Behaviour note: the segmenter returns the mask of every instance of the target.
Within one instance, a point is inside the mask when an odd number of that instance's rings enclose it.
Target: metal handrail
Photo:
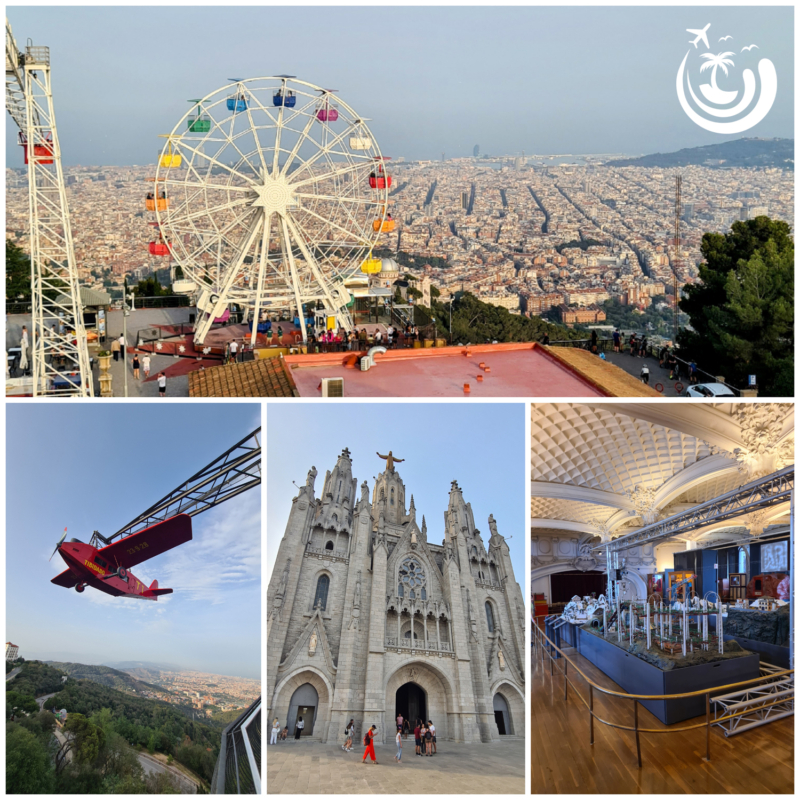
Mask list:
[[[762,682],[786,675],[794,675],[794,669],[773,671],[769,675],[703,690],[667,695],[639,695],[616,691],[601,686],[588,677],[573,660],[544,633],[535,618],[533,626],[534,633],[533,644],[541,650],[542,664],[546,653],[550,661],[550,675],[554,674],[553,664],[555,660],[551,651],[556,651],[563,660],[564,666],[561,671],[564,678],[564,702],[568,700],[568,686],[572,686],[574,692],[590,713],[590,744],[594,744],[594,719],[610,727],[634,732],[636,739],[638,766],[642,767],[641,751],[639,737],[640,733],[676,733],[706,727],[706,755],[704,760],[710,761],[710,731],[712,722],[710,710],[710,695],[724,690]],[[706,721],[677,728],[673,727],[657,729],[641,728],[638,723],[638,707],[641,700],[669,700],[704,695],[706,700]],[[605,720],[594,712],[594,689],[608,695],[634,701],[634,727],[622,725]],[[589,702],[587,702],[567,675],[569,665],[589,684]],[[714,724],[747,714],[748,709],[712,720]],[[768,708],[786,701],[782,700],[761,707]]]

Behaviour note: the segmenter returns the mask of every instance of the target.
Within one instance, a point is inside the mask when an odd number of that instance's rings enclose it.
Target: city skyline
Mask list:
[[[6,507],[7,551],[6,632],[24,658],[98,664],[138,661],[173,664],[184,669],[252,679],[260,677],[260,490],[251,491],[193,518],[193,540],[133,569],[137,577],[148,584],[154,579],[175,592],[152,603],[112,597],[89,587],[81,594],[51,584],[50,579],[66,568],[58,554],[48,560],[66,525],[68,537],[87,541],[95,529],[108,536],[260,425],[260,406],[248,404],[231,406],[175,404],[160,406],[121,404],[106,406],[11,405],[7,409],[7,498],[15,498]],[[45,459],[44,481],[42,477],[43,454],[57,451],[62,458]]]
[[[517,402],[485,408],[451,404],[351,404],[332,407],[299,403],[295,405],[269,405],[267,416],[267,469],[270,475],[267,487],[267,576],[271,575],[297,486],[303,484],[312,465],[317,469],[315,496],[320,497],[327,470],[332,470],[345,446],[351,451],[352,473],[360,485],[366,479],[372,496],[374,478],[387,467],[375,452],[386,455],[390,449],[399,460],[395,467],[405,485],[408,504],[413,494],[419,526],[425,515],[430,543],[440,545],[444,537],[443,515],[447,508],[451,481],[457,480],[465,501],[471,503],[476,526],[488,544],[490,533],[487,521],[490,513],[496,518],[498,530],[508,541],[515,575],[522,576],[525,570],[525,454],[523,405]]]
[[[189,107],[187,100],[212,92],[232,78],[287,73],[341,92],[341,97],[368,119],[384,154],[413,160],[470,155],[476,142],[490,154],[616,153],[634,154],[673,150],[730,140],[702,130],[683,114],[675,94],[675,71],[690,43],[686,28],[709,21],[712,29],[760,43],[757,50],[736,54],[744,66],[768,55],[778,72],[778,97],[768,116],[745,135],[793,138],[793,8],[612,8],[550,8],[317,8],[313,9],[182,7],[159,9],[158,27],[171,33],[168,40],[152,36],[153,16],[146,8],[11,8],[8,15],[20,44],[28,38],[51,49],[56,110],[65,165],[151,164],[162,142],[157,137],[172,130]],[[219,58],[219,14],[235,29],[236,59]],[[22,166],[22,158],[12,126],[6,128],[7,165]],[[370,58],[370,47],[380,37],[381,60]],[[273,29],[297,33],[279,38],[270,33]],[[503,36],[487,37],[485,32],[500,28]],[[483,53],[474,61],[464,54]],[[102,79],[94,74],[102,63]],[[264,36],[270,47],[264,56]]]

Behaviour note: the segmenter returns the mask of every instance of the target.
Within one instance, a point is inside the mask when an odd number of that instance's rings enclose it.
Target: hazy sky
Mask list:
[[[88,542],[94,529],[109,536],[260,425],[260,406],[253,404],[65,404],[7,405],[6,506],[7,638],[19,646],[22,657],[96,664],[140,660],[257,679],[260,675],[261,564],[260,491],[254,489],[193,518],[193,540],[133,569],[136,576],[148,585],[153,579],[176,592],[153,602],[114,598],[88,586],[83,594],[51,584],[50,579],[66,568],[58,553],[47,562],[66,525],[69,536]]]
[[[384,155],[414,159],[469,155],[476,143],[489,154],[646,153],[709,144],[731,138],[705,132],[685,116],[676,97],[675,77],[691,37],[684,30],[709,24],[710,47],[735,51],[736,68],[717,78],[722,89],[741,88],[741,70],[769,56],[778,73],[778,95],[772,111],[744,136],[793,137],[793,46],[794,12],[792,7],[392,7],[10,7],[6,10],[18,42],[50,45],[57,116],[65,164],[141,164],[153,162],[162,142],[156,136],[170,132],[188,108],[187,99],[202,97],[227,84],[227,79],[287,74],[339,91],[341,97],[370,122]],[[10,166],[23,165],[13,124],[7,126],[7,158]],[[740,47],[754,43],[759,47],[743,54]]]
[[[376,477],[387,464],[375,454],[389,451],[406,460],[395,467],[405,484],[408,504],[413,493],[418,523],[426,516],[429,543],[440,545],[444,538],[444,513],[447,509],[451,481],[457,480],[466,502],[471,502],[475,523],[487,545],[489,538],[488,516],[491,512],[510,549],[516,579],[524,591],[525,575],[526,505],[524,411],[523,404],[353,403],[338,405],[294,402],[267,406],[267,547],[268,573],[271,573],[297,488],[292,481],[302,486],[312,465],[317,468],[315,495],[320,497],[326,472],[332,470],[344,447],[350,448],[354,475],[360,484],[367,479],[371,499]]]

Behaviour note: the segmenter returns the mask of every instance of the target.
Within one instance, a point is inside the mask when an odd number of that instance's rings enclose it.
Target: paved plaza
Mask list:
[[[314,742],[289,740],[267,748],[267,790],[268,794],[474,794],[524,794],[525,758],[525,740],[516,738],[490,744],[464,744],[440,741],[438,754],[430,758],[415,756],[413,737],[403,741],[403,764],[399,765],[394,762],[395,745],[374,745],[378,764],[360,764],[365,747],[357,746],[350,752],[344,752],[340,746]]]

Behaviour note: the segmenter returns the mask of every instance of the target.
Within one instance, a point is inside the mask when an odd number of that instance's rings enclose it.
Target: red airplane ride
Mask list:
[[[161,554],[192,539],[191,517],[185,514],[178,514],[100,549],[74,538],[65,543],[66,529],[53,553],[58,552],[69,568],[51,580],[54,584],[67,588],[74,588],[81,594],[88,585],[113,596],[151,600],[155,601],[161,595],[172,593],[173,588],[160,589],[156,580],[148,587],[127,570],[132,567]]]

